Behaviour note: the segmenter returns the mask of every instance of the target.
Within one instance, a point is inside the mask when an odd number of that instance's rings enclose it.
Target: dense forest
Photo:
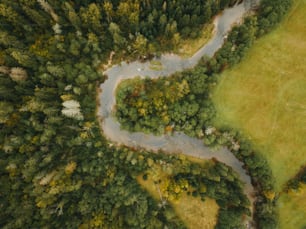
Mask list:
[[[248,201],[242,193],[242,184],[238,181],[237,176],[230,168],[216,161],[200,166],[174,155],[153,154],[123,147],[115,147],[102,136],[96,116],[96,101],[97,87],[105,78],[102,74],[103,65],[113,50],[117,52],[116,57],[133,58],[166,50],[179,44],[180,39],[197,37],[197,29],[226,7],[238,1],[223,0],[219,1],[156,0],[152,1],[126,0],[107,1],[79,0],[53,1],[39,0],[0,0],[0,7],[0,189],[0,228],[166,228],[185,228],[182,222],[175,214],[169,205],[162,207],[136,183],[135,177],[146,172],[152,166],[165,165],[164,169],[168,171],[170,166],[173,170],[168,174],[173,184],[179,184],[183,180],[188,182],[190,189],[183,190],[199,198],[211,197],[216,199],[221,208],[217,228],[238,228],[241,224],[241,217],[248,214]],[[275,1],[263,1],[256,22],[251,18],[235,30],[228,40],[238,45],[241,39],[253,40],[253,32],[258,36],[270,30],[283,16],[290,4],[290,0]],[[220,71],[229,65],[238,62],[229,60],[226,46],[211,60],[205,61],[205,68],[199,68],[199,74],[203,74],[203,85],[213,72]],[[273,189],[272,180],[263,158],[261,164],[255,164],[252,159],[246,163],[262,192]],[[190,88],[194,87],[190,73],[183,73],[182,82],[171,80],[170,84],[183,84],[182,98],[200,102],[193,115],[196,122],[206,125],[209,115],[202,121],[196,113],[210,107],[209,102],[199,100],[195,97],[185,94],[184,87],[186,81]],[[259,204],[257,217],[261,228],[273,228],[276,219],[272,218],[269,198],[263,198]],[[241,144],[239,152],[257,157],[247,143]],[[251,42],[239,49],[239,55]],[[207,92],[198,91],[199,95],[207,96]],[[255,23],[258,29],[249,30]],[[199,75],[197,80],[202,81]],[[239,33],[247,35],[242,37]]]

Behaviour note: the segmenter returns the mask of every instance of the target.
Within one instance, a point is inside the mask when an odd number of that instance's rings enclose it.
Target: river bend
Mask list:
[[[241,3],[225,10],[218,16],[214,20],[215,27],[213,36],[208,43],[199,50],[191,57],[185,59],[179,56],[172,54],[164,54],[156,60],[161,62],[162,66],[162,70],[154,70],[150,68],[150,62],[143,62],[135,61],[130,63],[122,62],[121,64],[112,66],[103,73],[108,76],[104,83],[100,85],[101,91],[99,96],[100,106],[97,114],[101,117],[101,126],[106,138],[115,143],[132,147],[139,147],[154,151],[163,150],[164,152],[175,153],[179,152],[186,155],[204,159],[208,159],[215,158],[219,161],[224,163],[231,167],[239,174],[240,178],[245,184],[244,191],[253,205],[254,200],[252,196],[254,189],[251,184],[250,178],[243,169],[243,165],[230,151],[225,148],[215,151],[203,145],[202,141],[198,139],[190,137],[182,133],[175,132],[173,135],[166,135],[156,136],[152,134],[147,134],[140,132],[129,132],[120,128],[120,125],[114,116],[113,111],[116,103],[115,98],[115,91],[119,83],[123,80],[133,78],[137,76],[154,78],[161,77],[166,77],[178,71],[194,67],[203,56],[212,57],[219,48],[223,45],[225,37],[231,29],[232,25],[240,22],[243,18],[244,14],[250,10],[250,6],[245,3]]]

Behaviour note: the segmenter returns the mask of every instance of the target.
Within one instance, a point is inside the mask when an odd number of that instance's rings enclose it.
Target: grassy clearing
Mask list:
[[[172,203],[173,206],[178,215],[186,224],[189,229],[207,229],[214,228],[216,224],[218,211],[219,208],[215,200],[207,198],[204,203],[200,198],[195,198],[191,196],[183,195],[180,200]]]
[[[178,49],[176,52],[178,54],[182,56],[187,58],[192,56],[194,54],[204,45],[209,41],[213,34],[214,26],[213,22],[208,24],[205,24],[201,30],[199,37],[195,39],[189,38],[191,39],[181,39],[179,44],[177,45]]]
[[[184,194],[177,200],[169,200],[169,202],[177,214],[189,229],[196,229],[200,228],[207,229],[214,228],[216,224],[217,220],[218,213],[219,207],[215,200],[207,198],[204,202],[199,198],[197,198]],[[142,176],[138,176],[137,179],[138,183],[148,191],[156,200],[160,200],[160,195],[157,187],[153,181],[152,176],[148,176],[148,180],[143,180]],[[191,158],[191,161],[196,162],[203,163],[203,161],[195,158]],[[158,174],[158,177],[163,180],[163,175]],[[159,187],[163,186],[162,182]]]
[[[297,173],[301,166],[306,163],[306,146],[305,142],[306,128],[306,23],[306,0],[296,0],[292,9],[287,18],[276,30],[259,40],[249,52],[245,59],[238,65],[224,73],[213,94],[213,100],[217,109],[218,116],[215,121],[217,126],[228,126],[240,129],[243,132],[252,140],[261,152],[265,154],[269,162],[276,180],[277,189],[280,191],[283,184]]]
[[[200,198],[196,198],[185,194],[178,200],[173,200],[169,201],[171,205],[174,209],[177,214],[189,229],[196,229],[200,228],[207,229],[211,229],[215,227],[217,220],[218,213],[219,207],[215,200],[207,198],[203,203]],[[153,180],[149,178],[147,181],[143,180],[141,175],[137,179],[140,184],[156,199],[160,199],[159,195],[158,190],[154,184]]]
[[[298,191],[289,191],[288,195],[287,193],[286,193],[281,196],[279,200],[279,208],[283,210],[280,211],[280,218],[279,216],[280,224],[280,228],[283,229],[293,229],[306,228],[306,204],[300,204],[302,203],[306,203],[306,184],[302,185]]]

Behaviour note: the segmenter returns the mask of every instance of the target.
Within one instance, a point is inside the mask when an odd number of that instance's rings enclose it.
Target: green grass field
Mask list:
[[[240,129],[256,143],[263,153],[267,156],[277,181],[278,190],[289,179],[296,174],[302,164],[306,164],[306,146],[305,142],[306,126],[306,16],[306,0],[295,1],[294,6],[287,19],[282,23],[280,27],[268,35],[259,40],[249,52],[245,59],[231,70],[224,72],[213,94],[213,100],[218,112],[216,123],[219,126],[225,125]]]
[[[285,183],[296,174],[302,165],[306,164],[306,49],[306,0],[295,0],[292,9],[286,18],[276,30],[258,40],[241,63],[223,73],[212,97],[217,110],[217,116],[214,124],[218,126],[230,126],[243,132],[267,158],[276,179],[276,187],[279,192]],[[291,211],[290,217],[294,218],[298,208]],[[297,203],[306,205],[305,198],[303,203]],[[297,228],[295,227],[282,227],[286,228]],[[289,200],[287,207],[291,204]],[[282,208],[287,204],[283,203]]]
[[[300,187],[298,191],[289,191],[289,193],[286,193],[282,194],[279,200],[279,208],[281,209],[279,217],[280,219],[280,228],[285,229],[305,229],[306,227],[306,186],[305,184]]]

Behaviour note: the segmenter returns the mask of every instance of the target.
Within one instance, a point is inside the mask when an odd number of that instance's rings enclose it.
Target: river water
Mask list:
[[[139,132],[129,132],[120,128],[120,125],[113,115],[114,108],[116,103],[115,98],[115,91],[120,81],[133,78],[137,76],[154,78],[161,77],[166,77],[178,71],[194,67],[203,56],[212,57],[217,50],[223,45],[226,34],[230,31],[233,24],[238,23],[242,20],[245,13],[251,8],[247,3],[241,3],[223,11],[224,12],[214,19],[215,31],[213,36],[210,41],[199,50],[191,57],[185,59],[179,56],[172,54],[165,54],[157,59],[162,65],[162,70],[154,70],[150,68],[150,62],[146,62],[142,63],[138,61],[130,63],[123,62],[119,65],[115,65],[106,70],[104,73],[108,78],[104,83],[100,85],[101,91],[99,96],[100,104],[98,114],[101,118],[101,126],[106,138],[115,143],[132,147],[139,147],[154,151],[162,150],[168,153],[179,153],[203,159],[215,158],[219,161],[224,163],[233,168],[239,174],[240,178],[245,184],[244,190],[252,204],[254,200],[252,194],[254,190],[251,184],[250,178],[246,173],[241,162],[235,158],[231,152],[225,148],[215,151],[203,145],[202,141],[198,139],[190,137],[182,133],[175,133],[172,135],[166,135],[156,136],[152,134],[147,134]]]

